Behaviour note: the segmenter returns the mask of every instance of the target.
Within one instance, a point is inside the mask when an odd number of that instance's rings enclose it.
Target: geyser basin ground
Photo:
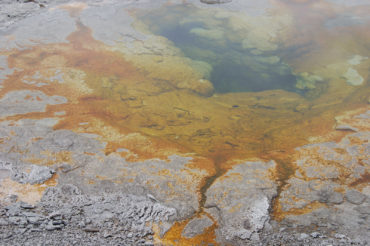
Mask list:
[[[208,5],[195,1],[144,1],[70,2],[41,7],[35,15],[26,9],[37,9],[33,3],[19,3],[29,16],[14,23],[5,17],[0,39],[0,158],[1,236],[5,244],[45,238],[45,244],[56,244],[54,238],[63,238],[69,243],[85,244],[170,245],[205,245],[209,243],[223,245],[289,244],[352,243],[363,244],[368,241],[369,173],[369,29],[369,6],[358,1],[358,5],[348,6],[339,1],[318,1],[314,3],[301,1],[234,1],[223,4]],[[15,2],[5,6],[12,10]]]

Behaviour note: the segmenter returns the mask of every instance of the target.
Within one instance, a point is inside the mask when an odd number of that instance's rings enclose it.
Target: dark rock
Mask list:
[[[32,228],[31,227],[30,232],[42,232],[42,229],[38,228]]]
[[[334,129],[341,131],[352,131],[357,132],[360,131],[356,128],[348,125],[339,125]]]
[[[93,232],[93,233],[101,231],[98,229],[100,228],[92,227],[89,226],[82,229],[86,232]]]
[[[63,220],[53,220],[52,223],[54,225],[64,225],[65,224]]]
[[[21,201],[20,206],[21,208],[28,209],[33,209],[36,207],[33,205],[29,204],[22,202]]]

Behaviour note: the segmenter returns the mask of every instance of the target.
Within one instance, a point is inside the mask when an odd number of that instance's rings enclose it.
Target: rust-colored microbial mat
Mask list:
[[[150,54],[143,47],[152,41],[135,41],[132,47],[125,41],[115,46],[108,45],[95,37],[92,28],[81,21],[80,16],[86,6],[72,5],[62,8],[70,11],[77,29],[67,37],[67,41],[29,46],[22,49],[15,48],[0,52],[7,57],[8,67],[13,70],[2,83],[0,99],[15,91],[39,91],[46,97],[59,96],[67,100],[62,103],[47,104],[45,110],[1,116],[1,121],[13,121],[28,119],[59,118],[54,130],[65,129],[80,133],[96,134],[101,142],[106,142],[104,151],[107,156],[114,153],[132,162],[158,158],[164,160],[172,155],[193,156],[193,160],[188,167],[207,171],[208,175],[201,183],[199,190],[200,211],[196,216],[204,215],[205,193],[215,181],[242,160],[275,160],[277,164],[273,179],[281,185],[296,171],[294,149],[305,144],[329,140],[338,142],[348,131],[333,131],[336,117],[344,112],[361,108],[366,109],[369,98],[369,49],[367,25],[337,26],[329,17],[342,12],[341,7],[329,8],[324,1],[274,1],[274,7],[268,15],[252,17],[231,11],[199,8],[189,4],[175,5],[168,4],[153,10],[130,7],[130,14],[135,22],[128,24],[148,35],[155,35],[152,42],[165,49],[153,48]],[[215,234],[216,222],[202,234],[190,239],[180,235],[188,220],[174,224],[164,237],[156,239],[165,244],[188,245],[201,245],[216,244]],[[48,159],[27,158],[29,162],[40,165],[52,165],[54,161],[69,162],[71,158],[68,152],[64,152],[59,156],[53,156]],[[368,181],[369,173],[365,174],[351,184],[354,186]],[[275,203],[275,218],[284,218],[284,213]],[[286,213],[302,213],[321,204],[311,204],[306,208]],[[44,101],[43,97],[30,95],[23,100]],[[43,79],[37,80],[42,86],[30,82],[36,75]],[[62,80],[50,79],[58,73],[62,73]],[[352,10],[362,16],[361,8]],[[260,22],[262,26],[253,27],[255,22]],[[274,33],[269,38],[266,33]]]

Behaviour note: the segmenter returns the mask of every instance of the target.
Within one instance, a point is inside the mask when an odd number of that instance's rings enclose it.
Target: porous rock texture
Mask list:
[[[280,224],[288,226],[320,228],[321,233],[325,232],[342,235],[344,242],[347,237],[354,239],[356,243],[364,243],[369,242],[369,215],[368,209],[370,204],[368,176],[369,170],[369,125],[370,111],[352,117],[352,121],[349,125],[351,129],[355,128],[359,131],[347,135],[338,142],[327,142],[309,145],[298,148],[296,152],[296,164],[298,168],[295,174],[288,181],[280,195],[279,202],[281,209],[286,215]]]
[[[38,240],[45,245],[134,245],[152,245],[153,235],[152,224],[164,221],[168,221],[170,217],[176,215],[176,210],[154,201],[147,197],[130,195],[119,193],[114,193],[97,195],[84,195],[75,185],[63,185],[56,188],[50,188],[46,190],[41,201],[36,207],[22,202],[14,203],[8,206],[2,206],[0,212],[1,231],[2,245],[32,245]]]
[[[276,184],[272,181],[270,176],[275,168],[275,164],[272,160],[271,162],[247,162],[234,167],[220,178],[216,180],[214,184],[208,189],[207,194],[206,208],[216,208],[215,212],[217,212],[220,218],[220,226],[218,230],[219,237],[225,240],[225,243],[231,243],[239,245],[243,245],[249,241],[259,241],[259,234],[265,227],[269,227],[269,213],[271,201],[276,195]]]

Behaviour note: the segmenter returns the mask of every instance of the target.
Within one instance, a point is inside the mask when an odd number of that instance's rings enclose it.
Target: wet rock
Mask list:
[[[297,75],[297,80],[296,87],[300,89],[311,89],[315,88],[317,83],[324,81],[322,80],[324,79],[319,76],[314,74],[310,74],[306,72],[304,72]]]
[[[182,232],[182,236],[189,238],[191,238],[195,236],[203,233],[205,229],[212,225],[213,223],[213,221],[209,218],[207,216],[203,216],[201,217],[192,219],[186,226]]]
[[[197,81],[195,81],[187,83],[181,84],[183,83],[176,85],[180,88],[182,88],[189,89],[203,96],[204,96],[208,97],[213,95],[214,91],[214,89],[213,84],[209,81],[204,79],[200,79]]]
[[[198,28],[194,28],[190,30],[190,34],[191,33],[200,37],[212,40],[222,40],[224,37],[224,35],[223,31],[216,29],[210,29]]]
[[[364,80],[364,79],[358,72],[358,71],[352,68],[348,68],[348,70],[343,75],[343,76],[347,81],[347,83],[354,86],[358,86],[363,84]]]
[[[366,197],[365,195],[360,192],[356,190],[351,189],[346,192],[345,196],[348,202],[358,205],[362,204],[364,201]]]

